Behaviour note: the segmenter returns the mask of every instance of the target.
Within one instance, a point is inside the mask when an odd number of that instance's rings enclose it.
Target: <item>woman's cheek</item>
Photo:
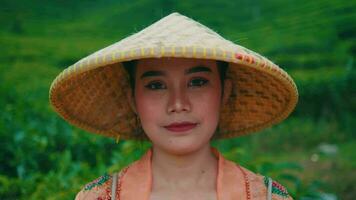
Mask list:
[[[142,117],[151,116],[152,116],[156,113],[158,113],[164,104],[162,103],[163,99],[162,95],[149,93],[146,92],[145,94],[137,96],[137,101],[135,101],[139,104],[137,105],[138,111]]]
[[[220,95],[219,91],[214,89],[209,89],[211,90],[193,93],[192,92],[191,99],[191,100],[199,105],[203,106],[204,104],[205,108],[210,108],[206,110],[208,110],[212,108],[215,108],[220,106]],[[209,107],[206,107],[207,106]]]

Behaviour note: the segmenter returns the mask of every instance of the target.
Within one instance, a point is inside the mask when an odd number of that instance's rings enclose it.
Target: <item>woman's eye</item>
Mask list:
[[[165,89],[166,88],[165,85],[160,82],[154,82],[147,84],[145,87],[151,90]]]
[[[189,82],[189,86],[192,87],[200,87],[208,83],[209,81],[203,78],[197,78],[195,79],[194,79]]]

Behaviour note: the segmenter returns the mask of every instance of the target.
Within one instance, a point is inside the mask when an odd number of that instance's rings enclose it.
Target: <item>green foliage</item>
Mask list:
[[[48,92],[51,82],[60,71],[87,55],[143,28],[160,18],[174,11],[187,15],[207,25],[231,40],[265,55],[287,70],[295,80],[300,93],[299,103],[295,112],[284,122],[261,133],[229,140],[214,141],[213,144],[228,158],[255,172],[269,176],[286,186],[295,199],[352,199],[356,196],[354,183],[356,179],[355,169],[356,165],[355,151],[356,98],[354,57],[356,52],[355,27],[354,23],[356,6],[355,1],[328,0],[302,1],[287,0],[251,1],[244,0],[238,1],[216,0],[207,1],[149,0],[130,1],[126,0],[90,1],[52,1],[44,3],[38,0],[30,1],[19,0],[15,1],[4,0],[0,9],[0,62],[0,105],[2,109],[0,113],[0,199],[73,199],[75,195],[85,184],[103,174],[117,171],[137,159],[149,148],[151,144],[121,140],[118,144],[110,139],[86,133],[68,124],[54,113],[48,102]],[[334,153],[325,149],[336,149]]]

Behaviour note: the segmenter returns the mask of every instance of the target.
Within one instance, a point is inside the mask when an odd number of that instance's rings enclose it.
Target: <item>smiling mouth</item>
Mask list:
[[[177,132],[184,132],[192,129],[196,127],[197,125],[197,123],[184,122],[182,123],[173,123],[167,126],[165,126],[163,127],[170,131]]]

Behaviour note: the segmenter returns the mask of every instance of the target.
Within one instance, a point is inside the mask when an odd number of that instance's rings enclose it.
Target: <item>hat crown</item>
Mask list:
[[[111,52],[113,49],[117,49],[120,45],[120,49],[138,49],[144,46],[155,48],[163,48],[180,45],[181,46],[193,46],[197,47],[202,46],[210,46],[219,49],[226,49],[226,47],[235,48],[237,47],[251,53],[252,52],[227,40],[211,29],[204,25],[192,19],[178,13],[177,11],[159,20],[142,30],[127,37],[116,43],[105,48],[95,53],[100,54],[107,52]]]

